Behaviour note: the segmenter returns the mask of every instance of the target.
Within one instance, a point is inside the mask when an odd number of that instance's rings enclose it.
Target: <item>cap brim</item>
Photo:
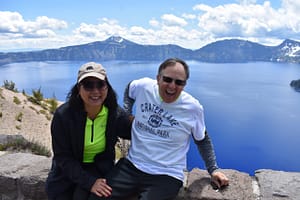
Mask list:
[[[91,73],[87,73],[83,75],[79,78],[77,82],[79,83],[79,82],[88,77],[93,77],[101,80],[105,80],[105,76],[101,74],[94,72],[89,72]]]

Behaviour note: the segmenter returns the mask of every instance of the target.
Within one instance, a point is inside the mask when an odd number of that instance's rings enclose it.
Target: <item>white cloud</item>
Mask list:
[[[132,35],[139,36],[147,35],[148,31],[149,30],[147,30],[142,27],[134,26],[130,28],[130,32]]]
[[[289,34],[293,34],[299,35],[300,31],[300,20],[299,15],[300,5],[300,1],[288,0],[283,0],[282,3],[282,8],[280,11],[284,17],[284,18],[286,25],[286,26],[291,33]]]
[[[300,1],[294,0],[282,0],[282,8],[285,10],[294,14],[297,14],[299,12],[300,6]]]
[[[261,38],[267,38],[267,37],[280,39],[284,39],[290,36],[294,36],[299,35],[300,26],[299,25],[300,21],[299,17],[296,17],[296,12],[295,7],[299,7],[300,3],[296,3],[288,0],[285,0],[281,9],[275,10],[269,1],[265,1],[262,5],[258,4],[255,4],[255,1],[241,1],[241,4],[230,4],[214,7],[201,4],[195,6],[194,9],[199,11],[198,21],[199,30],[212,34],[215,38],[230,37],[241,37],[248,38],[252,37]],[[294,39],[300,39],[299,37]]]
[[[20,30],[19,29],[20,22],[23,22],[23,18],[22,17],[19,13],[15,12],[1,12],[0,10],[0,32],[3,33],[16,33]]]
[[[21,14],[17,12],[0,11],[0,34],[1,48],[5,50],[5,48],[15,48],[13,49],[22,48],[20,49],[31,48],[29,49],[37,48],[54,47],[63,41],[62,36],[60,36],[55,32],[64,29],[68,27],[67,23],[65,21],[51,18],[44,16],[37,17],[35,21],[29,21],[24,20]]]
[[[183,12],[182,17],[186,19],[192,19],[190,20],[196,19],[197,16],[193,14],[190,14],[184,13]]]
[[[255,4],[256,2],[256,0],[239,0],[238,2],[243,5]]]
[[[155,19],[151,19],[149,22],[149,24],[153,27],[159,27],[160,23],[156,20]]]
[[[47,16],[41,16],[36,18],[36,22],[33,23],[35,24],[37,28],[52,29],[56,30],[56,29],[58,30],[67,28],[67,23],[64,21],[59,20],[51,18],[45,17]]]
[[[187,22],[182,18],[176,16],[172,14],[164,14],[163,16],[162,14],[161,20],[162,18],[162,23],[167,26],[183,26],[187,25]]]
[[[106,38],[112,35],[124,35],[125,32],[126,34],[126,28],[120,26],[116,20],[110,20],[106,18],[102,18],[104,19],[101,19],[101,23],[94,25],[96,24],[91,24],[81,23],[79,27],[74,30],[73,33],[77,36],[75,37],[84,38],[86,37],[86,41],[107,39]]]
[[[65,21],[49,18],[45,16],[37,17],[38,18],[34,21],[25,21],[22,16],[22,15],[17,12],[1,11],[0,12],[0,33],[7,36],[16,38],[21,37],[25,37],[23,38],[30,37],[28,38],[37,37],[37,38],[44,37],[53,37],[56,35],[55,30],[59,30],[67,28],[67,24]]]
[[[22,15],[17,12],[0,12],[0,34],[1,48],[32,48],[36,47],[41,48],[55,48],[103,40],[113,35],[117,35],[141,44],[176,44],[186,48],[197,49],[213,41],[228,38],[233,38],[248,39],[252,41],[267,44],[277,44],[284,39],[288,38],[298,40],[300,40],[300,19],[297,14],[300,9],[300,1],[288,0],[282,0],[282,4],[280,8],[274,9],[269,1],[266,1],[262,4],[257,4],[255,0],[240,0],[238,4],[226,4],[214,7],[203,4],[194,5],[192,13],[163,14],[158,18],[147,19],[150,29],[137,24],[135,24],[129,27],[122,25],[115,19],[101,18],[96,24],[82,23],[72,30],[68,30],[68,25],[66,21],[47,17],[48,16],[39,16],[34,20],[24,20]]]

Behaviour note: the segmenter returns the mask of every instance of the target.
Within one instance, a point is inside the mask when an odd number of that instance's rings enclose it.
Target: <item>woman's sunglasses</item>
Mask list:
[[[167,83],[172,83],[174,81],[176,85],[181,86],[187,85],[186,84],[186,80],[173,79],[173,78],[165,76],[162,76],[162,80]]]
[[[108,89],[107,88],[107,83],[104,81],[96,81],[84,80],[80,83],[86,91],[91,91],[95,89],[102,90]]]

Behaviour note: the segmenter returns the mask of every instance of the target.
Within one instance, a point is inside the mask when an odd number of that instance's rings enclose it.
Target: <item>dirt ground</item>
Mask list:
[[[20,134],[29,141],[35,142],[40,144],[46,147],[51,151],[51,142],[50,127],[52,116],[48,111],[44,109],[40,106],[28,101],[27,96],[22,93],[17,93],[6,89],[0,86],[0,134],[5,134],[9,135]]]

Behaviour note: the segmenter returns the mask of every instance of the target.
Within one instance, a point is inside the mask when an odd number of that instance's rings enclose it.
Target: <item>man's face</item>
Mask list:
[[[169,66],[163,70],[161,72],[158,76],[157,74],[157,80],[159,88],[159,93],[164,102],[169,103],[171,103],[177,100],[177,99],[180,95],[182,90],[183,90],[186,83],[186,74],[184,68],[184,66],[180,63],[176,63],[175,65],[171,66]]]

